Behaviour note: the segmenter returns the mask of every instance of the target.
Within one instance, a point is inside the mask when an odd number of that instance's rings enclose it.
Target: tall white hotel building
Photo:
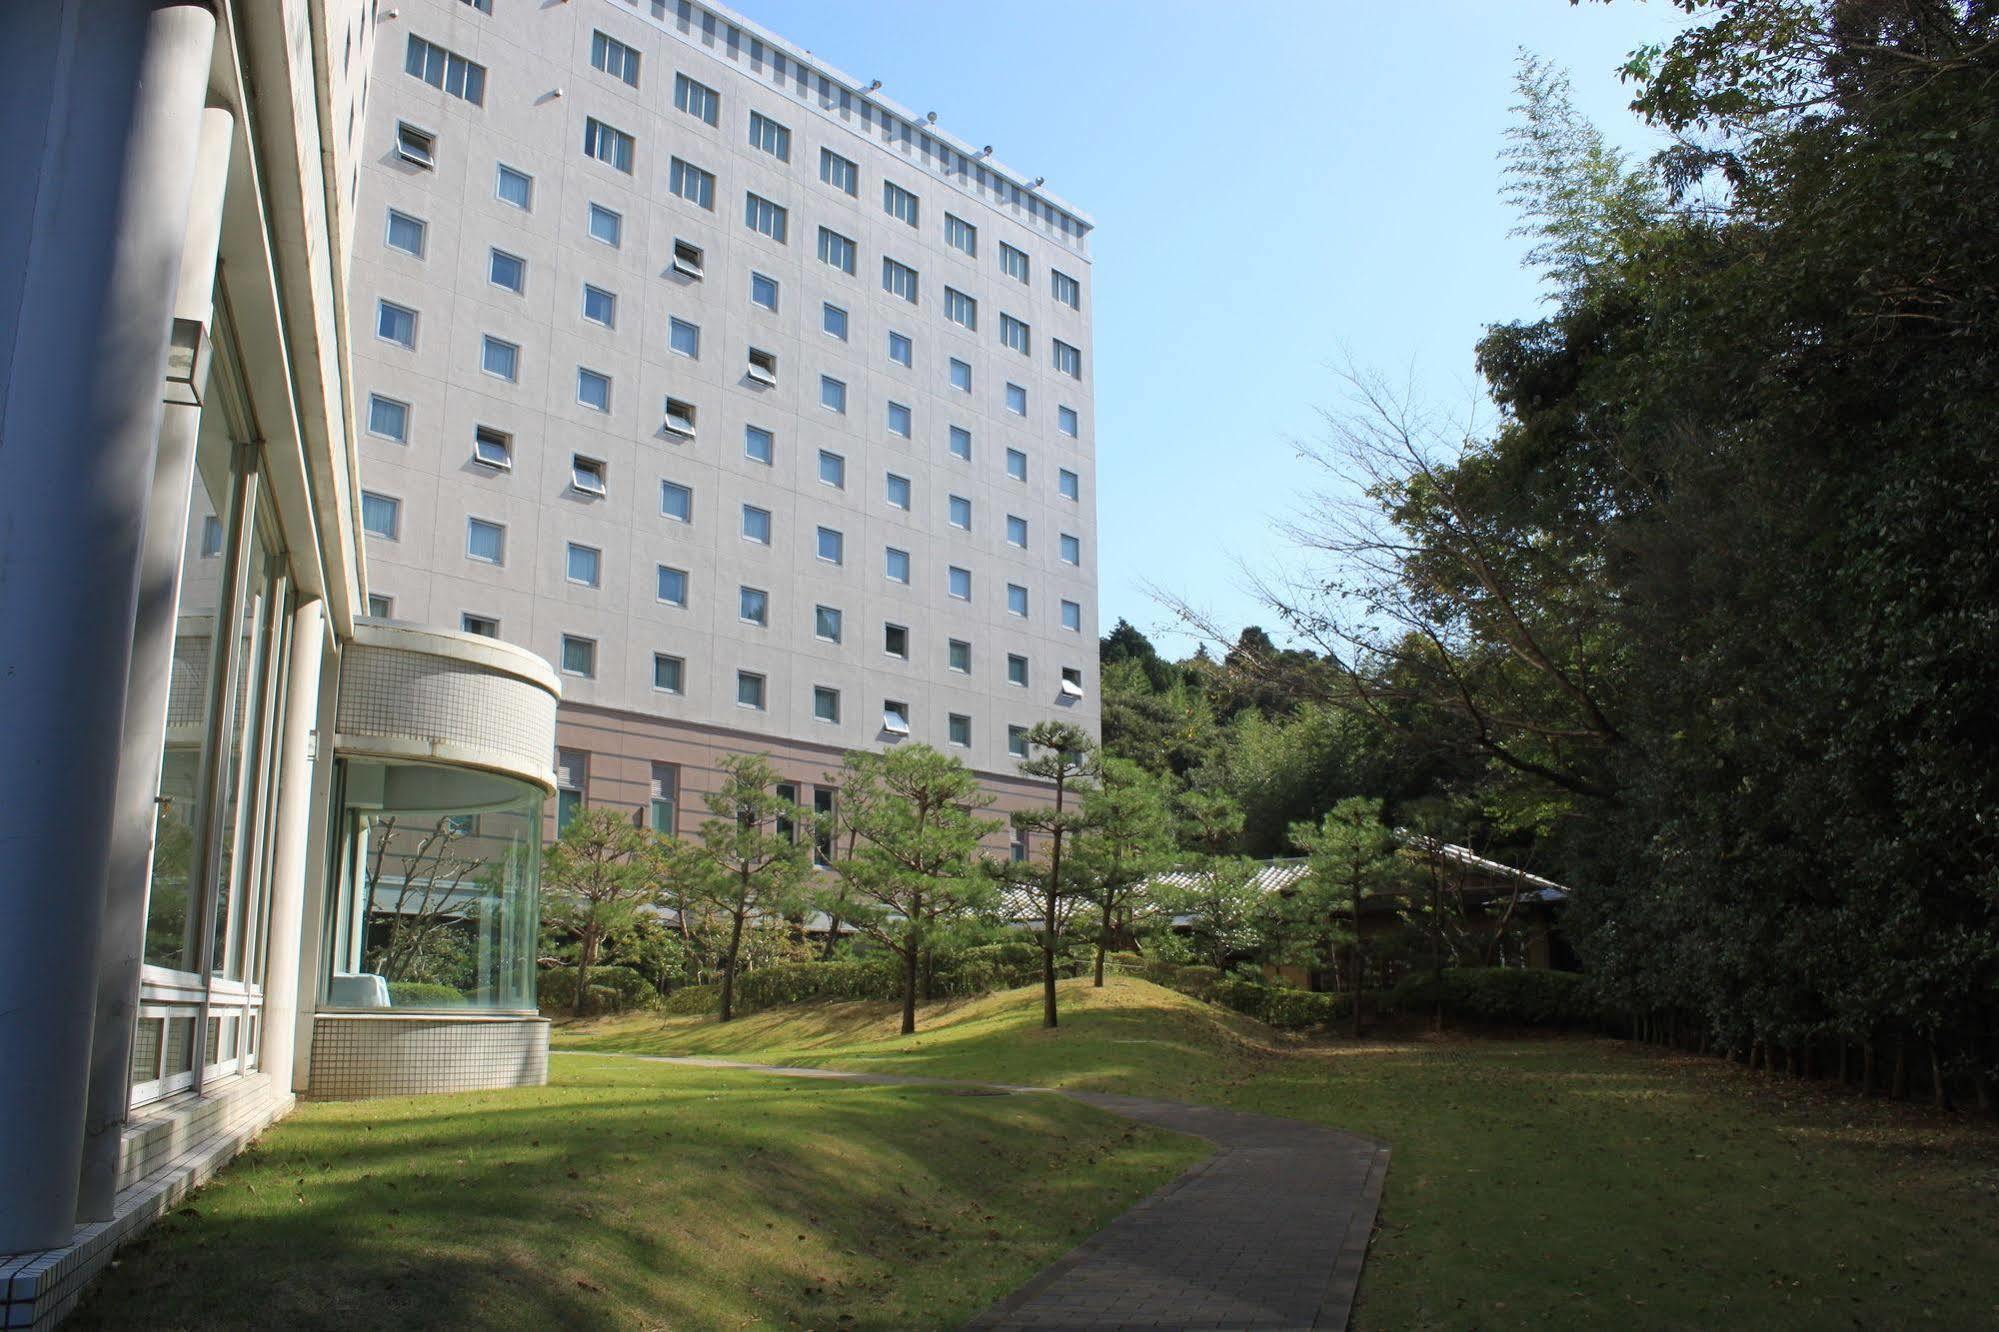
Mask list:
[[[557,803],[625,806],[662,829],[693,830],[722,753],[768,752],[805,804],[830,802],[823,778],[849,749],[922,741],[964,759],[1008,809],[1035,795],[1016,771],[1026,727],[1055,718],[1098,730],[1089,219],[1019,171],[730,11],[689,0],[400,0],[379,10],[350,289],[370,614],[512,641],[556,663],[561,677]]]

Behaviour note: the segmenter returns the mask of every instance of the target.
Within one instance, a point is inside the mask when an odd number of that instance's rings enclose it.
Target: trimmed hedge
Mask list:
[[[1212,1001],[1282,1030],[1300,1030],[1325,1024],[1350,1014],[1349,996],[1343,993],[1314,992],[1227,978],[1212,986]]]
[[[462,1007],[468,1004],[467,996],[454,987],[439,983],[417,982],[389,982],[388,986],[392,1008],[433,1008]]]
[[[633,969],[620,966],[599,966],[590,969],[587,1012],[619,1012],[655,1007],[659,1002],[659,995],[652,983]],[[542,1009],[565,1012],[573,1011],[575,994],[575,968],[567,966],[543,971],[539,974],[538,1003]]]
[[[735,985],[735,1004],[739,1012],[750,1012],[779,1005],[823,999],[891,999],[899,996],[899,979],[892,956],[863,960],[823,962],[780,963],[756,968],[737,977]]]
[[[681,987],[668,995],[660,1005],[660,1009],[664,1014],[678,1016],[695,1016],[713,1013],[719,1008],[719,987],[715,985],[694,985]]]
[[[1486,1022],[1542,1026],[1572,1026],[1590,1024],[1599,1017],[1580,974],[1552,970],[1513,968],[1452,968],[1435,975],[1423,973],[1406,977],[1390,992],[1390,1001],[1405,1012],[1432,1011],[1441,997],[1446,1013],[1452,1017]]]

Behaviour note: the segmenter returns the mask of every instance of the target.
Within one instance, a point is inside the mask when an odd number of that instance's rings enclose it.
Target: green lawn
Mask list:
[[[1029,990],[930,1008],[916,1037],[898,1037],[888,1005],[816,1005],[757,1014],[724,1027],[709,1020],[647,1018],[594,1024],[558,1033],[565,1047],[690,1053],[1125,1091],[1231,1104],[1376,1134],[1394,1145],[1380,1226],[1367,1263],[1356,1321],[1358,1327],[1999,1327],[1999,1135],[1991,1127],[1763,1078],[1720,1063],[1587,1038],[1426,1039],[1368,1044],[1283,1042],[1261,1028],[1139,981],[1120,980],[1104,991],[1064,984],[1065,1026],[1053,1033],[1038,1028],[1038,995]]]
[[[81,1328],[481,1328],[954,1327],[1201,1157],[1206,1147],[1049,1097],[966,1096],[948,1091],[814,1083],[611,1059],[561,1057],[549,1088],[304,1106],[124,1254],[69,1325]]]

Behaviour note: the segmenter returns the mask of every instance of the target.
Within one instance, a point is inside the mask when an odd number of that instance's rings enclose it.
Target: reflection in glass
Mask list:
[[[484,773],[414,764],[385,764],[352,759],[343,762],[345,844],[340,892],[335,903],[325,1001],[330,1008],[460,1008],[533,1010],[538,917],[539,837],[544,793],[529,783]]]

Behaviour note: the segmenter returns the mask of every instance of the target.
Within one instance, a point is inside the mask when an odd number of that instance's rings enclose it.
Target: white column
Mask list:
[[[300,961],[314,802],[314,740],[320,712],[322,650],[326,631],[323,602],[315,598],[299,605],[293,615],[291,656],[280,745],[274,855],[266,937],[268,941],[260,1065],[283,1088],[290,1088],[300,985]],[[330,737],[320,736],[320,743],[330,747]]]
[[[0,279],[0,562],[6,589],[0,624],[0,770],[9,774],[0,809],[0,1170],[0,1254],[66,1244],[75,1225],[102,923],[144,531],[162,412],[162,384],[216,20],[208,5],[167,0],[72,0],[0,6],[0,254],[11,259]]]
[[[120,1141],[129,1101],[129,1068],[137,1008],[156,825],[157,797],[201,407],[172,401],[165,406],[147,513],[108,879],[100,943],[98,988],[78,1220],[110,1220],[114,1206]],[[173,315],[178,325],[196,328],[204,349],[209,339],[214,284],[235,118],[226,108],[210,107],[202,112],[194,181]]]

